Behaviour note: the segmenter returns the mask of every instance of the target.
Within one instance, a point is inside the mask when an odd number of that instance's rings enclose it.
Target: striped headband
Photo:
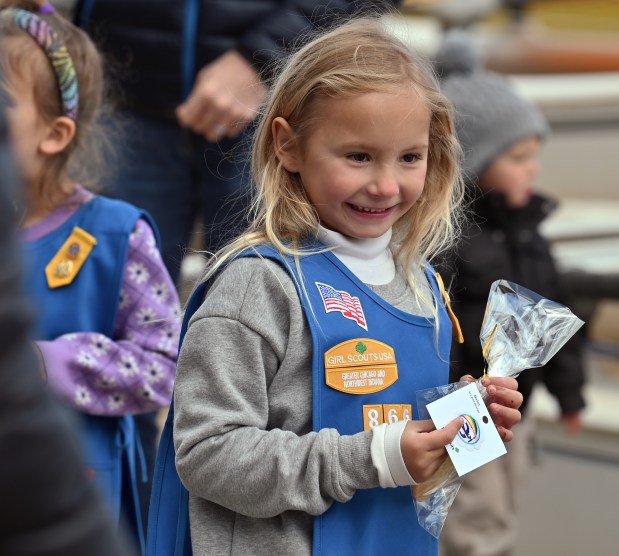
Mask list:
[[[0,11],[0,28],[9,25],[13,25],[29,34],[46,53],[53,67],[58,83],[62,104],[63,114],[75,121],[77,117],[79,100],[77,77],[74,65],[66,47],[57,33],[48,22],[32,12],[22,9],[8,8]],[[50,11],[41,10],[42,14]]]

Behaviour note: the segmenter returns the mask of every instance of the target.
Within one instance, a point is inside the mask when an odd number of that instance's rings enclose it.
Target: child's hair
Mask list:
[[[27,0],[0,0],[0,11],[11,8],[31,12],[50,26],[66,48],[75,68],[79,100],[75,119],[76,131],[71,144],[51,161],[47,173],[50,182],[65,175],[74,181],[91,188],[96,185],[103,167],[104,154],[109,150],[111,142],[101,123],[101,117],[104,111],[104,85],[102,61],[99,53],[87,34],[53,10],[39,10],[40,3]],[[0,25],[0,62],[2,86],[7,87],[13,79],[23,79],[27,76],[34,84],[34,98],[40,115],[47,123],[66,113],[59,84],[52,62],[42,47],[33,36],[20,28],[9,18],[2,18]]]
[[[267,242],[273,244],[282,252],[298,256],[303,254],[303,245],[316,238],[320,223],[317,213],[308,198],[298,175],[288,172],[278,160],[271,130],[272,121],[279,115],[288,121],[301,143],[315,125],[320,125],[322,103],[333,98],[351,97],[376,92],[416,95],[423,100],[431,114],[427,173],[424,190],[419,200],[394,226],[393,242],[397,247],[396,252],[406,269],[411,269],[414,261],[430,260],[441,250],[450,246],[455,236],[463,188],[459,170],[460,150],[454,131],[451,104],[441,93],[430,65],[384,28],[380,21],[374,18],[364,18],[350,21],[316,38],[301,48],[289,58],[272,87],[257,128],[252,151],[252,168],[255,185],[252,222],[249,231],[218,253],[207,269],[207,278],[214,273],[228,257],[247,247]]]

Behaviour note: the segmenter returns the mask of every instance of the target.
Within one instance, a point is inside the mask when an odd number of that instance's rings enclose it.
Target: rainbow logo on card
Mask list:
[[[463,442],[468,445],[473,445],[477,443],[480,439],[480,430],[477,422],[472,416],[464,414],[460,416],[464,418],[464,423],[460,429],[458,433],[458,438]]]

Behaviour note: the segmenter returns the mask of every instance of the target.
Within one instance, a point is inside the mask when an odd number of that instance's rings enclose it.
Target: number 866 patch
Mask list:
[[[362,405],[364,431],[369,431],[374,427],[384,423],[394,423],[403,420],[408,420],[412,419],[412,406],[409,404],[378,404],[374,405]]]

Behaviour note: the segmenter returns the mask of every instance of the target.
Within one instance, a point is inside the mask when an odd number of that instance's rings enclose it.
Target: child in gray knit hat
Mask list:
[[[441,78],[441,88],[454,105],[456,112],[456,126],[459,140],[465,155],[463,166],[465,174],[470,180],[478,179],[498,158],[523,139],[535,138],[542,141],[549,132],[547,121],[537,107],[517,93],[511,82],[504,76],[484,69],[482,61],[471,38],[463,31],[451,31],[447,35],[436,60],[436,68]]]
[[[485,70],[472,41],[463,31],[447,34],[436,60],[442,90],[451,100],[455,109],[457,135],[464,152],[463,167],[471,200],[472,218],[464,230],[464,238],[439,269],[450,288],[454,310],[458,314],[465,339],[465,344],[452,346],[452,379],[468,372],[478,377],[485,367],[479,337],[490,284],[497,279],[506,279],[522,285],[550,299],[565,303],[565,293],[561,290],[559,276],[546,241],[537,229],[555,203],[535,191],[539,170],[538,154],[549,127],[538,108],[518,94],[507,78]],[[513,553],[517,539],[516,500],[521,478],[527,467],[527,439],[531,431],[531,421],[524,418],[506,455],[467,475],[451,509],[441,536],[442,556],[505,556]],[[584,379],[580,346],[581,338],[575,337],[542,369],[528,370],[519,376],[519,389],[524,395],[523,411],[536,380],[543,380],[548,390],[556,397],[567,431],[575,434],[580,428],[584,402],[582,391]]]

